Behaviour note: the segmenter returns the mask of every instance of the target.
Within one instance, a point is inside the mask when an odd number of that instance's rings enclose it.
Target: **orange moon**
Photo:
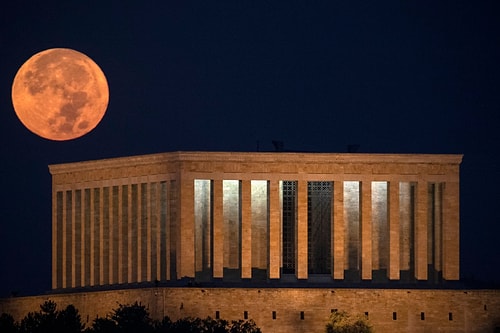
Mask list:
[[[12,100],[15,112],[20,120],[29,130],[43,138],[59,141],[70,140],[83,136],[95,128],[104,116],[109,102],[109,93],[107,81],[105,75],[96,63],[86,55],[75,50],[63,48],[55,48],[43,51],[34,55],[21,66],[14,79],[12,87]]]

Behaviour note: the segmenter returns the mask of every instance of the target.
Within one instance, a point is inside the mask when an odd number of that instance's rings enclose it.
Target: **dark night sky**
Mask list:
[[[347,1],[343,4],[332,1],[305,2],[293,1],[168,1],[133,4],[129,1],[14,1],[0,10],[0,185],[0,297],[17,290],[22,295],[46,292],[51,289],[51,178],[46,165],[60,163],[179,150],[240,151],[273,150],[272,140],[282,140],[288,150],[331,152],[345,152],[348,144],[360,144],[359,153],[464,153],[461,170],[461,270],[464,277],[500,282],[500,222],[498,215],[500,196],[500,167],[497,155],[500,151],[500,1]],[[17,120],[10,98],[12,81],[19,67],[35,53],[53,47],[73,48],[90,56],[106,74],[110,88],[110,104],[103,120],[89,135],[67,142],[48,141],[32,134]]]

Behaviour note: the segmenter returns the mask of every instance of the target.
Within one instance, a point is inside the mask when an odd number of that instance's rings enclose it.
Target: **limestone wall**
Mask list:
[[[47,300],[54,300],[60,309],[71,303],[80,311],[83,322],[89,326],[97,316],[105,316],[120,304],[129,304],[137,301],[148,307],[153,318],[160,319],[167,314],[172,320],[188,316],[207,317],[216,317],[217,312],[222,319],[243,319],[246,310],[249,319],[253,319],[264,333],[307,332],[324,332],[324,326],[330,313],[334,309],[367,316],[371,324],[377,332],[493,332],[496,327],[500,327],[500,290],[432,290],[410,289],[343,289],[303,288],[191,288],[155,288],[58,294],[4,299],[0,299],[0,313],[4,312],[12,314],[16,320],[20,320],[28,311],[38,311],[40,304]]]

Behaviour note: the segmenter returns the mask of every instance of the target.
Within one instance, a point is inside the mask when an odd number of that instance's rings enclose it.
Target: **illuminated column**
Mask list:
[[[361,278],[364,280],[372,280],[372,200],[371,181],[364,181],[360,183],[361,189],[361,226]]]
[[[57,203],[56,196],[57,198],[54,181],[53,179],[52,184],[52,241],[52,289],[56,289],[58,287],[57,282],[57,259],[60,255],[57,251],[57,244],[58,246],[57,235],[58,230],[57,227]]]
[[[251,180],[242,180],[241,183],[241,278],[252,278],[252,224],[251,195]]]
[[[334,183],[333,208],[334,215],[333,220],[333,268],[334,266],[333,275],[334,279],[340,280],[344,279],[344,269],[345,261],[344,263],[345,232],[344,209],[344,186],[342,180]]]
[[[66,230],[65,236],[66,250],[66,269],[65,273],[66,277],[66,288],[74,287],[75,279],[74,279],[75,241],[74,233],[75,227],[75,223],[74,202],[75,194],[74,190],[67,190],[66,193],[66,200],[65,204],[66,214],[66,224],[65,222]]]
[[[117,248],[118,256],[118,272],[117,280],[119,284],[123,283],[124,281],[123,268],[124,264],[123,255],[124,257],[123,248],[124,250],[123,241],[123,219],[122,221],[123,215],[123,186],[119,185],[118,188],[118,208],[117,206],[118,212],[118,250]]]
[[[97,190],[100,192],[99,199],[99,221],[98,219],[99,226],[98,230],[99,235],[98,239],[99,249],[99,280],[97,284],[102,285],[104,280],[104,267],[105,269],[104,260],[104,220],[105,222],[104,213],[104,191],[102,187]]]
[[[269,216],[269,279],[279,279],[280,277],[281,244],[281,220],[280,216],[281,210],[279,192],[279,181],[275,180],[271,180],[269,183],[269,205],[270,209]]]
[[[76,234],[77,236],[76,227],[76,220],[75,216],[76,212],[75,213],[76,199],[75,192],[76,191],[72,190],[72,194],[71,217],[72,222],[71,233],[71,240],[72,238],[71,247],[71,287],[76,287],[76,267],[79,263],[76,262]]]
[[[80,282],[79,286],[85,286],[85,203],[84,199],[85,195],[84,192],[86,191],[82,188],[80,198],[80,229],[79,233],[80,241],[80,263],[79,261],[80,269]]]
[[[223,271],[224,255],[223,251],[224,243],[224,227],[223,204],[223,180],[213,180],[213,226],[213,278],[223,278]]]
[[[433,195],[434,203],[434,217],[433,215],[434,222],[433,231],[434,237],[433,242],[434,255],[433,259],[434,269],[439,272],[442,271],[442,208],[442,183],[436,183],[434,186],[434,197]]]
[[[390,181],[389,184],[388,205],[389,217],[388,221],[389,227],[389,247],[388,278],[391,280],[400,280],[400,225],[399,216],[400,212],[399,203],[399,182],[395,181]]]
[[[136,268],[133,261],[133,256],[132,252],[135,250],[132,245],[133,243],[133,239],[137,236],[133,229],[133,225],[135,222],[133,218],[132,205],[133,205],[132,198],[133,188],[133,184],[128,184],[127,207],[127,216],[128,216],[127,220],[128,230],[127,228],[128,233],[127,240],[127,265],[128,273],[126,278],[126,282],[129,283],[133,282],[133,273]]]
[[[161,185],[155,182],[151,193],[154,193],[155,203],[154,207],[151,213],[151,223],[155,225],[155,233],[151,236],[155,238],[155,248],[151,250],[156,253],[156,261],[152,263],[152,267],[154,264],[156,275],[152,276],[152,280],[161,280],[161,269],[162,249],[161,244],[163,228],[161,221],[161,209],[162,205],[166,206],[169,201],[166,197],[163,204],[160,194]],[[168,268],[166,268],[167,273],[170,273]],[[169,255],[170,251],[166,252],[166,254]]]
[[[113,213],[114,202],[113,201],[113,187],[110,185],[108,193],[108,205],[107,210],[108,208],[109,221],[108,230],[109,234],[108,239],[109,245],[108,272],[108,280],[109,284],[114,284],[117,276],[114,276],[114,262],[116,258],[117,253],[116,252],[114,239],[115,237],[115,223]]]
[[[94,198],[95,196],[94,189],[91,189],[90,192],[90,249],[86,249],[88,251],[90,250],[90,272],[86,272],[88,274],[90,273],[90,284],[91,286],[95,285],[95,255],[96,257],[95,250],[95,210]]]
[[[177,241],[180,237],[179,222],[180,216],[178,212],[179,205],[178,198],[179,194],[178,187],[179,181],[176,179],[170,179],[172,180],[160,182],[159,193],[161,194],[156,197],[160,200],[158,206],[158,223],[161,236],[160,241],[158,241],[158,254],[159,258],[158,275],[167,280],[176,280],[176,275],[175,274],[177,267],[177,260],[179,250],[178,241]],[[165,239],[165,245],[163,251],[161,243]],[[162,263],[164,263],[164,270],[161,269]]]
[[[194,262],[194,180],[190,178],[183,178],[182,173],[178,189],[179,193],[180,219],[180,238],[178,239],[179,245],[180,255],[178,255],[177,265],[178,267],[177,274],[177,278],[180,279],[184,277],[195,277],[194,267],[195,269]]]
[[[151,183],[147,183],[146,186],[147,193],[146,198],[146,209],[147,213],[146,214],[147,218],[146,233],[146,262],[147,260],[146,267],[146,281],[152,281],[152,257],[153,252],[152,245],[153,247],[152,240],[152,232],[151,234],[152,226],[152,209],[153,205],[151,195],[152,188]],[[158,229],[156,229],[158,234]]]
[[[142,238],[143,236],[141,228],[142,222],[142,216],[141,201],[142,191],[140,183],[137,186],[136,202],[132,203],[135,205],[137,211],[135,221],[136,221],[135,226],[136,231],[135,233],[136,237],[135,238],[136,248],[134,249],[136,252],[135,257],[136,255],[136,261],[135,265],[137,268],[136,273],[134,277],[134,282],[141,282],[142,270],[144,269],[142,259]]]
[[[67,191],[63,191],[62,206],[63,207],[62,214],[62,242],[62,267],[61,271],[62,275],[62,288],[67,288],[67,281],[66,266],[68,262],[67,253],[67,245],[68,241],[67,236],[67,225],[68,221],[67,212]]]
[[[307,221],[308,217],[307,210],[307,181],[301,180],[297,184],[297,215],[295,233],[296,231],[296,277],[299,279],[308,279],[308,228]]]
[[[156,238],[157,258],[156,262],[157,268],[157,279],[161,280],[163,276],[167,281],[171,279],[175,279],[175,276],[171,276],[171,251],[176,248],[172,243],[172,239],[176,239],[178,231],[173,226],[177,225],[177,216],[172,213],[174,203],[172,203],[172,197],[176,197],[175,179],[170,181],[171,182],[163,181],[156,185],[156,195],[157,201],[156,208],[157,240]],[[162,243],[163,241],[166,243],[162,252]],[[162,261],[164,264],[164,272],[162,272]]]
[[[427,256],[427,220],[428,194],[427,181],[419,181],[417,184],[417,200],[416,198],[417,211],[415,225],[415,278],[418,280],[427,280],[428,276],[427,269],[428,271],[427,263],[428,265]]]
[[[443,278],[446,280],[459,280],[459,198],[459,181],[455,182],[448,182],[443,184],[443,226],[442,232],[443,246],[442,264],[443,274]]]

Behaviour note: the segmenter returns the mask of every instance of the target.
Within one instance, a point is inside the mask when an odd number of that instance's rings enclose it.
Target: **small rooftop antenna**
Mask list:
[[[284,145],[283,141],[273,140],[272,143],[274,145],[275,151],[280,152],[284,151]]]

